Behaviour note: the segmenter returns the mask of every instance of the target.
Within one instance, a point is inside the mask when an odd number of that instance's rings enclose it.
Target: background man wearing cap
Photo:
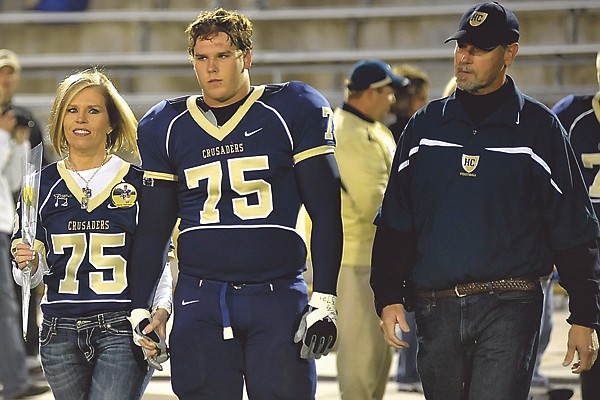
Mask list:
[[[14,141],[21,143],[29,141],[31,148],[42,142],[42,135],[39,124],[28,109],[13,103],[13,98],[20,80],[20,76],[21,66],[17,56],[13,51],[6,49],[0,49],[0,87],[3,91],[2,101],[0,101],[2,109],[12,111],[16,118],[16,123],[11,132]],[[25,344],[30,367],[39,367],[39,362],[36,358],[38,354],[39,331],[37,320],[37,305],[39,301],[39,296],[36,289],[32,289],[32,300],[30,304],[29,319],[27,337]],[[15,291],[20,303],[20,287],[13,282]],[[43,163],[47,165],[47,158],[44,154]],[[18,195],[18,191],[14,195]]]
[[[405,310],[415,309],[419,342],[418,366],[426,398],[430,400],[484,399],[489,400],[527,400],[535,360],[543,298],[539,278],[548,275],[555,264],[570,299],[568,350],[562,365],[571,365],[572,373],[580,373],[590,368],[597,356],[598,346],[594,328],[598,326],[599,308],[598,223],[574,155],[558,118],[542,104],[520,92],[507,72],[518,52],[519,27],[515,15],[496,2],[473,6],[461,19],[459,30],[446,41],[457,40],[454,55],[454,71],[458,88],[449,97],[432,101],[416,113],[401,136],[377,225],[373,254],[372,284],[386,342],[399,349],[405,345],[394,333],[395,324],[406,330]]]
[[[13,51],[6,49],[0,49],[0,85],[4,92],[4,98],[1,105],[6,109],[11,109],[18,118],[22,121],[26,121],[27,125],[30,129],[28,138],[33,148],[42,141],[42,134],[40,125],[36,120],[31,111],[20,105],[14,104],[13,99],[20,81],[21,66],[17,56]],[[44,164],[48,163],[48,157],[44,156]]]
[[[394,74],[389,65],[379,60],[365,60],[355,64],[346,83],[347,87],[345,101],[342,107],[334,110],[334,124],[337,142],[336,154],[342,182],[342,219],[344,234],[342,265],[338,286],[338,324],[339,338],[337,352],[338,378],[342,400],[361,400],[382,399],[388,379],[393,349],[381,340],[381,331],[379,321],[373,310],[373,295],[369,285],[370,257],[375,229],[373,220],[380,206],[389,175],[396,143],[389,129],[381,123],[388,114],[394,99],[394,90],[406,86],[407,80]]]
[[[1,110],[0,115],[0,337],[3,343],[3,359],[0,363],[0,383],[3,387],[0,393],[0,398],[4,399],[23,398],[43,393],[50,389],[46,386],[40,386],[33,384],[29,374],[26,362],[26,351],[21,334],[20,309],[13,285],[9,252],[9,240],[12,233],[15,208],[13,194],[20,186],[20,173],[24,157],[29,148],[28,142],[17,143],[11,136],[16,123],[16,118],[13,111]],[[4,91],[0,88],[0,95]],[[37,340],[34,345],[38,345]]]

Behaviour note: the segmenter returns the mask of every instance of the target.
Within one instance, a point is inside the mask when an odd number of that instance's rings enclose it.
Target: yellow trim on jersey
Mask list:
[[[592,102],[592,106],[596,117],[599,123],[600,121],[600,91],[598,91],[593,98]]]
[[[295,165],[296,164],[306,159],[316,156],[326,154],[334,154],[335,148],[330,145],[325,145],[309,149],[293,156]]]
[[[221,127],[216,126],[208,120],[202,111],[198,107],[196,101],[200,96],[197,95],[188,97],[186,104],[191,116],[200,127],[211,136],[220,141],[226,138],[229,133],[236,127],[252,105],[261,97],[265,89],[264,85],[256,87],[255,86],[253,91],[243,104],[238,109],[230,119]]]
[[[166,173],[157,172],[149,171],[144,171],[144,176],[143,174],[144,179],[148,178],[166,181],[178,181],[178,179],[177,175],[170,174]]]
[[[121,165],[116,175],[115,176],[98,195],[94,196],[88,201],[88,205],[86,209],[89,213],[102,204],[111,194],[112,187],[120,182],[128,172],[130,167],[129,163],[121,159]],[[81,199],[83,198],[83,192],[81,188],[70,174],[63,159],[57,162],[58,172],[65,182],[69,190],[73,195],[77,201],[81,203]]]

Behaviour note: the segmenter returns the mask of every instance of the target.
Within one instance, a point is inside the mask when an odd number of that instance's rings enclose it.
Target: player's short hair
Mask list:
[[[107,135],[106,148],[108,152],[120,152],[129,153],[138,159],[139,155],[137,144],[137,130],[138,122],[133,112],[127,103],[119,93],[109,78],[102,72],[95,68],[91,68],[71,75],[64,79],[59,85],[51,109],[48,129],[52,147],[63,158],[68,155],[69,149],[63,127],[63,122],[66,111],[74,96],[86,88],[93,87],[97,89],[104,95],[112,131]]]
[[[229,11],[221,8],[211,11],[205,11],[199,14],[196,19],[189,24],[185,31],[188,36],[188,53],[191,60],[194,56],[194,47],[198,38],[203,39],[209,39],[221,32],[225,33],[228,37],[231,43],[243,52],[252,48],[252,43],[253,29],[252,22],[245,16],[234,11]]]

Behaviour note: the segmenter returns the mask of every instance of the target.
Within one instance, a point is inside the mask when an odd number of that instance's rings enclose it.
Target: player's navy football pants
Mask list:
[[[295,400],[314,399],[316,388],[316,372],[314,360],[307,361],[299,358],[300,346],[292,341],[302,312],[308,301],[307,286],[301,277],[290,279],[281,279],[261,284],[239,285],[203,280],[180,273],[174,298],[175,316],[170,337],[172,384],[174,392],[182,400],[213,399],[242,400],[244,382],[250,400],[291,399]],[[223,327],[231,325],[234,337],[226,340],[227,331]]]

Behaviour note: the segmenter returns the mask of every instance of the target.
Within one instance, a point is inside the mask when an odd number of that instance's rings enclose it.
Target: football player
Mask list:
[[[159,259],[178,217],[180,234],[176,244],[179,265],[179,277],[174,299],[176,314],[170,339],[172,386],[179,399],[241,399],[244,385],[251,399],[313,399],[316,387],[315,359],[330,352],[336,338],[336,288],[341,256],[340,182],[335,158],[331,108],[325,98],[313,88],[300,82],[251,86],[249,73],[252,61],[252,22],[242,14],[219,9],[201,13],[187,28],[189,56],[201,89],[202,94],[162,101],[149,110],[139,123],[138,138],[145,180],[140,192],[140,223],[132,252],[133,324],[148,316],[148,299],[161,267]],[[301,204],[305,206],[312,220],[311,248],[314,271],[312,296],[308,302],[308,289],[302,275],[306,261],[306,245],[295,228]]]
[[[569,95],[559,101],[552,109],[557,115],[567,132],[581,170],[596,216],[600,215],[600,169],[599,165],[600,135],[600,89],[593,95]],[[583,400],[587,400],[595,398],[600,389],[600,364],[596,361],[590,371],[581,373],[581,392]],[[596,76],[600,86],[600,50],[596,56]]]

